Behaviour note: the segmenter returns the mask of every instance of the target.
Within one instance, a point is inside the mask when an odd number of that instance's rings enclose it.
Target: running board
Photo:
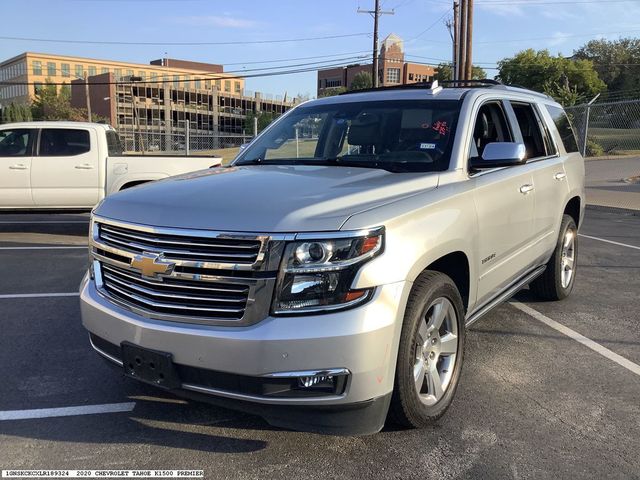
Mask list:
[[[541,265],[509,287],[500,294],[469,316],[466,321],[466,327],[468,327],[474,323],[490,311],[495,307],[507,300],[514,295],[525,286],[541,275],[546,270],[546,265]]]

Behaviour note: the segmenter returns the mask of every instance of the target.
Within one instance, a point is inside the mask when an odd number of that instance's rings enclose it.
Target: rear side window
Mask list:
[[[567,153],[577,152],[579,151],[575,135],[568,117],[563,108],[547,105],[546,108],[553,120],[559,133]]]
[[[39,148],[39,156],[76,156],[90,151],[90,140],[89,131],[77,129],[43,129],[41,133]]]
[[[538,117],[531,104],[521,103],[516,103],[512,102],[512,106],[514,110],[526,150],[526,159],[530,159],[547,156],[547,146],[548,142],[546,138],[546,132],[543,133]]]
[[[108,156],[120,156],[123,152],[123,148],[120,140],[118,135],[115,131],[109,130],[106,133],[106,137],[108,149]]]
[[[30,156],[32,153],[31,147],[32,143],[33,131],[28,129],[15,129],[11,130],[0,130],[0,157],[11,157]]]

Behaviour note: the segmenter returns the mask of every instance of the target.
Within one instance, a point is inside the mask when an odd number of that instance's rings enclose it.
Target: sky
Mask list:
[[[0,37],[28,38],[33,40],[0,39],[0,60],[6,59],[26,51],[80,56],[141,63],[165,57],[224,64],[226,71],[247,71],[267,67],[269,72],[293,65],[300,69],[344,63],[369,62],[371,57],[373,20],[370,15],[357,13],[358,8],[373,9],[373,0],[58,0],[0,0],[2,4],[2,25]],[[496,62],[526,48],[545,49],[568,56],[590,39],[640,36],[640,0],[475,0],[474,29],[474,63],[485,68],[490,79],[496,74]],[[404,39],[406,61],[436,63],[451,59],[451,39],[443,21],[452,14],[452,0],[382,0],[383,10],[394,10],[394,15],[382,15],[380,22],[380,39],[393,32]],[[288,75],[247,78],[246,89],[277,95],[315,95],[317,74],[313,71]],[[191,43],[254,42],[247,44],[209,45],[168,45],[168,43]],[[83,43],[93,41],[128,42],[124,45]],[[42,39],[81,41],[77,43],[46,42]]]

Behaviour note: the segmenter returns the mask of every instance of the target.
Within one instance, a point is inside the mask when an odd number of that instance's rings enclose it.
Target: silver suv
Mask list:
[[[240,153],[231,166],[179,176],[121,192],[105,199],[93,212],[90,233],[91,267],[81,286],[82,318],[94,349],[130,377],[195,398],[262,415],[271,424],[288,428],[339,434],[364,434],[380,431],[389,415],[403,426],[422,427],[440,418],[451,403],[461,374],[466,327],[526,285],[544,300],[561,300],[571,292],[576,275],[577,233],[584,212],[584,164],[563,108],[549,97],[527,90],[482,82],[448,87],[421,85],[353,93],[306,102],[282,116]]]

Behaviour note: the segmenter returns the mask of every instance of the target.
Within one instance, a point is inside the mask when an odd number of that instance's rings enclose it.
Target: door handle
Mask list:
[[[559,172],[554,175],[554,179],[560,181],[565,179],[566,177],[566,173],[562,172]]]
[[[534,186],[531,184],[523,184],[519,189],[520,193],[525,194],[525,195],[534,190]]]
[[[16,170],[27,170],[28,168],[26,165],[22,164],[16,164],[9,166],[9,169]]]
[[[84,169],[89,170],[94,168],[93,165],[89,164],[82,164],[80,165],[76,165],[75,168],[78,169]]]

